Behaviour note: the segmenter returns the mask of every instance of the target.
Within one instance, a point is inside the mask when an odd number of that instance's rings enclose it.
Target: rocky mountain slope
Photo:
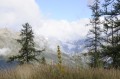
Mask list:
[[[18,54],[19,49],[21,48],[20,44],[15,40],[21,38],[19,37],[19,33],[12,31],[6,28],[3,29],[0,29],[0,54],[3,58],[7,60],[8,57],[14,55]],[[45,57],[48,63],[51,63],[56,64],[57,62],[57,48],[51,49],[50,45],[49,40],[47,40],[42,36],[35,36],[35,40],[34,38],[36,44],[37,45],[35,45],[37,49],[41,49],[45,48],[45,51],[43,51],[42,56],[46,56]],[[75,66],[75,63],[73,59],[68,55],[64,53],[62,53],[62,58],[64,65]],[[2,59],[0,59],[0,60],[4,60]]]

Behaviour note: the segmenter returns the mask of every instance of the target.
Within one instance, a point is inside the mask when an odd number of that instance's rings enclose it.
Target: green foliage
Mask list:
[[[46,64],[46,60],[44,56],[41,58],[41,63],[45,65]]]
[[[90,66],[95,68],[100,66],[100,63],[103,63],[101,61],[100,50],[99,50],[101,47],[101,39],[102,39],[101,34],[101,30],[100,26],[101,28],[100,24],[101,24],[100,20],[100,16],[101,16],[99,4],[100,4],[99,0],[95,0],[93,4],[89,6],[92,12],[92,17],[90,21],[90,26],[91,24],[92,30],[91,28],[89,32],[88,39],[85,41],[87,42],[86,47],[90,50],[88,51],[92,54],[89,54],[91,58],[91,60],[89,64]]]
[[[120,0],[104,0],[106,1],[104,5],[107,5],[103,7],[107,9],[102,13],[105,13],[103,14],[108,16],[105,16],[105,18],[104,27],[106,38],[104,38],[104,42],[106,43],[102,46],[102,55],[104,59],[108,59],[105,61],[105,65],[106,64],[110,63],[110,67],[111,66],[114,68],[119,68],[120,66],[120,62],[119,64],[120,60],[120,31],[119,33],[120,29],[120,17],[119,19],[120,11]],[[110,8],[108,7],[112,7],[112,9]]]
[[[23,24],[23,30],[22,28],[20,36],[22,38],[17,40],[20,45],[22,46],[20,50],[19,51],[19,55],[14,56],[9,58],[9,61],[15,61],[13,60],[19,61],[20,64],[29,63],[34,60],[39,61],[36,56],[40,54],[40,52],[41,52],[43,51],[36,50],[35,47],[34,38],[34,34],[32,30],[32,28],[27,22],[24,26]]]
[[[58,58],[58,66],[61,71],[62,67],[62,57],[60,49],[60,46],[57,46],[57,50],[58,56],[57,54]]]

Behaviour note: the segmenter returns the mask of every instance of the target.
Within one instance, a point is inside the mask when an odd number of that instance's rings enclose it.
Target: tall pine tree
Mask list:
[[[92,11],[92,19],[90,21],[90,25],[94,28],[90,29],[89,34],[89,36],[87,40],[86,39],[87,45],[85,46],[89,48],[89,54],[91,58],[90,66],[93,67],[100,67],[101,63],[100,55],[100,51],[99,51],[101,44],[101,32],[100,23],[101,25],[100,20],[100,11],[99,7],[100,9],[99,4],[100,3],[99,0],[95,0],[93,4],[89,6],[91,7],[90,8]]]
[[[20,50],[19,51],[19,55],[13,56],[9,58],[9,61],[17,61],[21,64],[30,63],[32,63],[30,62],[34,60],[39,61],[36,56],[39,54],[40,54],[40,52],[44,51],[42,50],[40,51],[35,49],[34,36],[34,32],[33,34],[32,28],[27,22],[24,26],[23,24],[23,30],[22,28],[20,36],[22,38],[17,40],[20,45],[22,46]]]

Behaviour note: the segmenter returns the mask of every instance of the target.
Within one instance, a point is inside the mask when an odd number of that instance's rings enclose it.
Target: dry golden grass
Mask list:
[[[60,70],[55,66],[41,65],[37,66],[29,65],[24,65],[22,66],[18,66],[17,68],[9,70],[1,71],[0,74],[0,79],[120,79],[120,71],[118,70],[112,69],[108,70],[100,69],[86,69],[74,68],[64,67],[64,69],[62,71]]]

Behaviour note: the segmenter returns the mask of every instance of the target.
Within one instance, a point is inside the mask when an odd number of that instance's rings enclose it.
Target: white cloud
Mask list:
[[[84,38],[88,31],[89,26],[88,28],[86,25],[89,21],[89,19],[82,19],[80,20],[71,22],[64,20],[58,20],[60,21],[52,20],[47,20],[43,21],[43,23],[42,27],[37,29],[36,32],[41,34],[47,37],[50,37],[55,38],[59,40],[64,42],[67,41],[77,40],[83,38]]]
[[[87,0],[88,4],[88,5],[92,5],[95,0]]]
[[[36,2],[34,1],[36,0],[0,0],[0,27],[10,27],[19,29],[17,28],[21,26],[21,24],[22,24],[26,22],[30,22],[32,24],[40,23],[38,21],[40,20],[41,16],[41,14],[38,6]]]
[[[38,5],[35,0],[0,0],[0,27],[6,27],[16,29],[20,29],[21,25],[25,23],[25,22],[29,22],[33,27],[35,31],[35,33],[42,35],[48,38],[48,39],[53,38],[64,42],[67,41],[72,41],[80,39],[85,37],[85,35],[86,35],[89,28],[90,27],[86,27],[85,24],[87,24],[89,19],[82,19],[75,21],[70,22],[66,20],[57,20],[47,19],[43,19],[40,9],[38,6]]]
[[[0,51],[0,55],[7,56],[5,55],[9,54],[10,50],[9,48],[1,48]]]

